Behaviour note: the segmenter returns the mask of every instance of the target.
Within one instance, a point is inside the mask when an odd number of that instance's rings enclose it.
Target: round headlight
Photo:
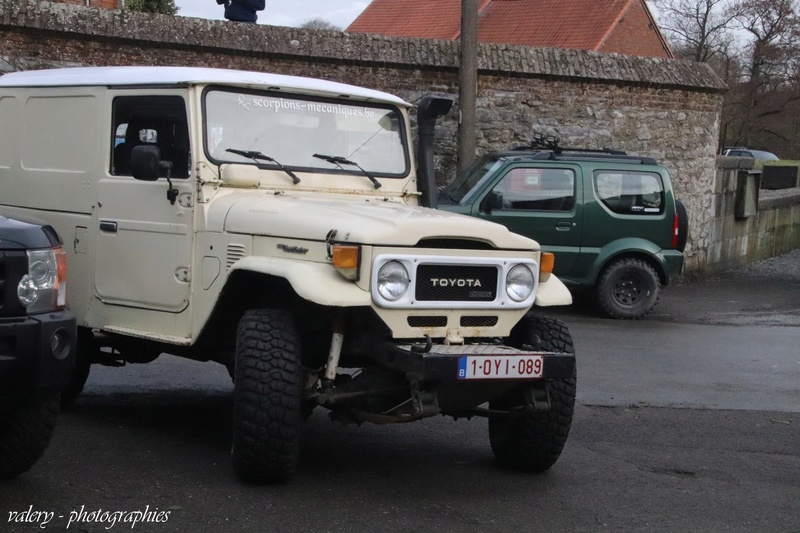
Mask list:
[[[506,292],[511,299],[517,302],[523,301],[530,296],[534,289],[535,279],[533,273],[527,265],[523,264],[519,264],[509,270],[506,279]]]
[[[400,263],[396,261],[390,261],[380,268],[377,279],[377,285],[378,291],[383,298],[389,301],[394,301],[400,298],[408,289],[410,282],[409,274],[405,267]]]
[[[37,286],[33,279],[32,279],[26,274],[20,281],[17,288],[17,296],[22,305],[27,308],[34,304],[37,300],[39,295],[39,291]]]

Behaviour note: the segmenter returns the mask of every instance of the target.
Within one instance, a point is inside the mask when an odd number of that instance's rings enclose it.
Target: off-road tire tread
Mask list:
[[[240,322],[237,333],[233,429],[233,463],[238,476],[244,481],[258,483],[274,483],[287,481],[296,468],[299,452],[299,428],[301,421],[301,349],[293,318],[289,312],[269,309],[246,311]]]
[[[627,257],[612,262],[604,269],[597,283],[595,293],[596,301],[602,313],[611,318],[636,320],[645,316],[658,304],[661,294],[661,285],[659,277],[654,268],[644,260],[633,257]],[[639,305],[636,309],[624,309],[615,304],[607,286],[618,269],[635,268],[641,269],[651,276],[655,283],[655,295],[651,304],[642,310]]]
[[[11,412],[0,417],[0,479],[7,479],[15,477],[27,471],[41,458],[53,435],[59,414],[59,395],[56,393],[27,399]]]
[[[684,204],[680,200],[676,199],[675,201],[676,205],[676,213],[678,216],[678,238],[676,250],[680,252],[684,252],[688,238],[688,213]]]
[[[496,459],[502,466],[529,472],[544,472],[556,463],[567,441],[574,412],[577,379],[575,374],[572,378],[550,379],[546,380],[551,402],[551,410],[521,414],[513,418],[489,418],[490,444]],[[567,326],[559,320],[528,314],[514,327],[508,340],[509,345],[517,347],[528,345],[536,350],[574,353],[574,346]],[[518,390],[490,403],[491,409],[505,409],[522,403]]]
[[[73,371],[69,382],[61,394],[61,405],[62,409],[66,409],[72,405],[82,393],[89,376],[94,354],[99,350],[93,334],[89,328],[78,328],[77,341],[77,345]]]

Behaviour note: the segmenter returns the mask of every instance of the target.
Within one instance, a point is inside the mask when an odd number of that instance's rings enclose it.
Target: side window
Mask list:
[[[113,104],[112,145],[111,174],[130,176],[131,153],[134,147],[147,144],[155,145],[159,148],[162,162],[171,162],[171,178],[188,178],[191,160],[185,101],[180,96],[125,96],[115,98]],[[167,176],[167,168],[164,164],[160,175]]]
[[[569,169],[537,168],[524,167],[526,168],[515,168],[506,173],[493,190],[502,194],[503,198],[503,210],[571,211],[575,204],[575,172]]]
[[[621,214],[661,214],[664,210],[664,188],[661,176],[656,173],[608,171],[596,171],[594,175],[594,189],[599,200],[613,212]]]

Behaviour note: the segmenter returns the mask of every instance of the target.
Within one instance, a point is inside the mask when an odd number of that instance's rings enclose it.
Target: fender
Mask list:
[[[249,271],[286,279],[299,296],[311,302],[326,306],[343,307],[370,306],[372,301],[370,293],[359,288],[356,284],[341,277],[329,263],[300,262],[287,259],[256,256],[248,256],[236,262],[232,267],[228,276],[235,271]]]
[[[581,258],[592,261],[591,268],[582,270],[590,272],[586,278],[572,278],[567,276],[568,281],[573,281],[586,285],[592,285],[596,283],[602,269],[608,262],[621,255],[630,254],[646,256],[654,261],[658,266],[657,271],[660,277],[664,278],[667,266],[661,254],[663,250],[653,242],[643,238],[626,238],[613,241],[600,248],[581,248]]]
[[[570,291],[562,281],[555,276],[551,274],[547,280],[539,284],[538,289],[534,303],[535,306],[544,307],[552,306],[569,305],[572,303],[572,297]]]

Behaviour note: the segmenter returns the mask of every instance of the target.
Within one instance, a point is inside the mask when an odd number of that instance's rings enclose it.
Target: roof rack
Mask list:
[[[606,148],[598,149],[593,149],[566,147],[559,146],[560,138],[550,135],[545,135],[537,132],[533,132],[529,149],[540,149],[542,148],[552,150],[556,155],[560,155],[563,151],[589,153],[597,153],[613,155],[628,155],[623,151]]]
[[[657,164],[656,160],[651,157],[633,156],[629,155],[624,151],[607,148],[597,149],[593,149],[566,147],[560,146],[560,139],[554,136],[541,134],[534,131],[532,135],[532,139],[529,146],[521,146],[512,148],[512,151],[522,151],[545,150],[550,151],[548,158],[555,159],[567,152],[571,153],[573,157],[579,157],[583,155],[590,158],[592,154],[615,157],[622,159],[641,162],[643,164]]]

